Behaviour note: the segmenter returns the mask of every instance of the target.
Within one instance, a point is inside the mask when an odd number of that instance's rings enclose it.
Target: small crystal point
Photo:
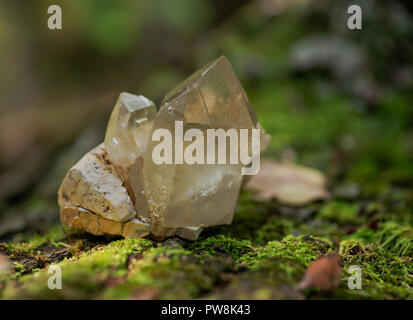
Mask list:
[[[141,95],[139,96],[124,92],[120,94],[112,113],[107,128],[105,139],[105,145],[110,157],[115,163],[128,164],[133,163],[136,157],[141,156],[145,153],[148,139],[148,134],[151,129],[153,120],[157,112],[153,102]]]
[[[148,212],[146,200],[144,195],[142,171],[143,159],[146,149],[150,131],[157,112],[153,102],[141,95],[139,96],[123,92],[120,95],[113,110],[108,124],[104,143],[108,153],[109,157],[113,162],[118,172],[125,184],[131,196],[139,216],[142,218],[148,217]]]

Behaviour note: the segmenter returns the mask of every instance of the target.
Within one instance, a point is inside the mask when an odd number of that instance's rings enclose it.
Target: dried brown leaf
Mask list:
[[[343,269],[340,263],[340,256],[336,253],[320,257],[311,263],[307,269],[305,274],[299,284],[299,288],[303,290],[311,288],[316,288],[327,291],[330,291],[338,287],[339,283],[340,275]]]
[[[314,169],[288,163],[279,163],[269,160],[263,160],[258,174],[252,177],[245,187],[248,189],[258,191],[255,197],[256,201],[266,201],[275,199],[282,204],[294,206],[302,206],[316,200],[324,200],[328,199],[330,195],[326,188],[326,178],[322,173]]]

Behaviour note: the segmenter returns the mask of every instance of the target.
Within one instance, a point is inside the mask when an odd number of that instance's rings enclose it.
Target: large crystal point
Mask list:
[[[158,142],[149,141],[143,167],[144,183],[145,192],[147,197],[152,225],[168,228],[189,227],[196,227],[231,223],[241,183],[241,165],[237,164],[176,164],[158,164],[154,162],[150,151],[155,147]],[[172,133],[172,137],[177,137],[175,122],[182,121],[184,133],[188,128],[199,128],[207,138],[206,129],[250,129],[258,127],[256,117],[243,88],[235,74],[228,60],[224,57],[220,57],[192,75],[180,85],[167,94],[152,127],[152,133],[157,129],[167,129]],[[179,143],[185,142],[175,140],[175,149]]]
[[[113,162],[127,189],[137,210],[138,216],[143,219],[148,218],[148,209],[146,199],[144,195],[143,180],[142,173],[143,159],[147,146],[150,131],[157,112],[154,103],[143,96],[138,96],[123,92],[120,95],[112,113],[108,124],[104,143],[108,153],[109,157]]]
[[[207,122],[212,128],[222,128],[226,129],[231,128],[243,128],[248,129],[255,128],[257,123],[257,117],[239,80],[233,70],[229,61],[225,56],[221,56],[208,64],[190,76],[167,94],[162,102],[162,106],[171,107],[174,113],[183,115],[188,122],[203,123]]]

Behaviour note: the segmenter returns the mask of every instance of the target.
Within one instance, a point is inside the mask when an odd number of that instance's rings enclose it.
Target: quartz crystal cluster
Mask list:
[[[159,128],[168,129],[173,135],[176,121],[182,121],[184,129],[196,128],[204,132],[208,129],[247,129],[260,128],[253,110],[242,86],[235,74],[228,60],[222,56],[196,72],[166,95],[158,112],[153,102],[144,97],[126,93],[121,93],[112,112],[108,125],[104,142],[86,154],[75,166],[70,169],[63,181],[58,193],[59,204],[61,208],[60,216],[63,224],[98,235],[106,234],[119,235],[126,237],[141,237],[149,235],[157,239],[163,239],[174,235],[193,240],[197,238],[204,227],[231,223],[242,180],[241,165],[235,164],[158,164],[153,161],[152,151],[156,144],[151,138],[154,131]],[[265,143],[261,137],[261,146]]]

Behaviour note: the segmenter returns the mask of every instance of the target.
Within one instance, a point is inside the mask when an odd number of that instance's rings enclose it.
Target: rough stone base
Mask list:
[[[141,237],[147,236],[150,231],[150,226],[136,219],[126,222],[121,222],[109,220],[99,216],[85,209],[77,207],[66,207],[61,209],[60,214],[60,219],[63,224],[74,228],[81,229],[96,235],[102,235],[106,234],[113,235],[120,235],[126,238]]]

